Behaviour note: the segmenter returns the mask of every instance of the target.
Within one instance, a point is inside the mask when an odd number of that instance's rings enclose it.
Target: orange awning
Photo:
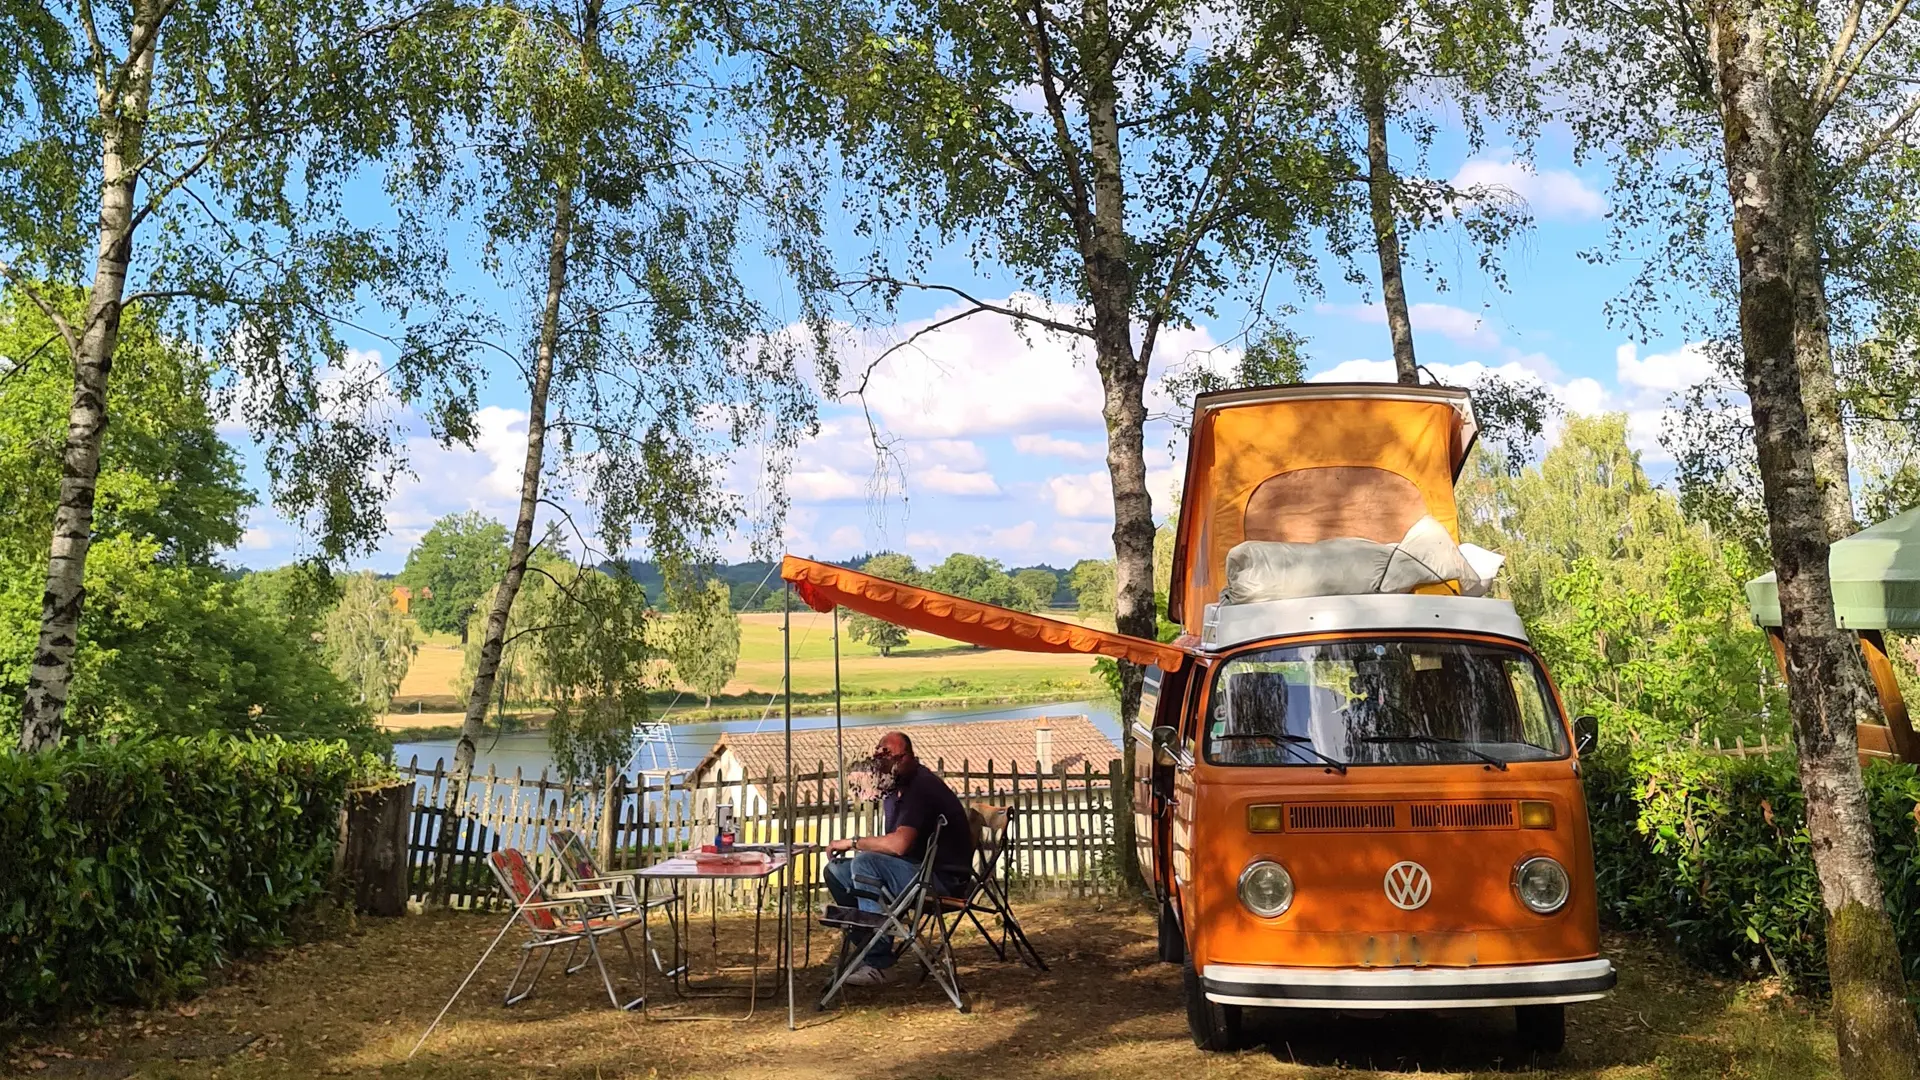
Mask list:
[[[1160,667],[1164,672],[1180,669],[1187,655],[1172,645],[1094,629],[891,581],[840,567],[788,555],[782,560],[781,575],[811,608],[826,613],[838,605],[904,627],[979,646],[1029,652],[1097,654]]]

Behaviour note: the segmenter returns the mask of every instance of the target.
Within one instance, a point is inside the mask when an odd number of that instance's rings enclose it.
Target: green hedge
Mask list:
[[[350,786],[378,763],[351,753],[342,743],[288,742],[217,735],[70,746],[39,755],[0,754],[0,1006],[0,1021],[35,1020],[104,1003],[141,1003],[162,999],[203,983],[208,969],[241,951],[283,942],[291,925],[323,901],[337,833],[337,811]]]
[[[1735,759],[1690,752],[1628,752],[1611,750],[1583,761],[1594,841],[1601,919],[1620,928],[1657,932],[1689,958],[1711,968],[1784,976],[1796,987],[1817,992],[1825,989],[1824,914],[1804,824],[1804,804],[1791,755]],[[1920,772],[1913,766],[1875,762],[1866,771],[1879,870],[1911,983],[1920,983]]]

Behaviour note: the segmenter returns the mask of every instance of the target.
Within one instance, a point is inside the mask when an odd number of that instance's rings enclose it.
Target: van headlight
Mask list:
[[[1542,856],[1525,860],[1516,867],[1514,883],[1521,901],[1533,912],[1543,914],[1555,912],[1564,906],[1570,896],[1570,879],[1564,868],[1554,859]]]
[[[1238,892],[1243,904],[1253,913],[1264,918],[1275,918],[1287,911],[1294,897],[1294,884],[1289,872],[1277,862],[1261,859],[1249,864],[1239,878]]]

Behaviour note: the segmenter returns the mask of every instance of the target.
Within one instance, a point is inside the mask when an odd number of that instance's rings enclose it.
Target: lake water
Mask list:
[[[890,710],[842,713],[845,729],[899,727],[910,730],[912,725],[1053,716],[1085,715],[1119,747],[1121,728],[1111,707],[1102,701],[1071,701],[961,710]],[[650,743],[639,748],[636,767],[647,769],[674,767],[689,768],[698,763],[722,732],[781,731],[783,720],[777,712],[763,720],[741,719],[672,725],[672,748]],[[483,740],[479,745],[474,771],[484,774],[491,765],[499,775],[511,776],[517,768],[526,777],[554,767],[544,730],[503,734]],[[416,755],[421,767],[431,769],[437,759],[452,764],[455,736],[394,744],[394,760],[403,765]],[[794,730],[832,728],[833,715],[794,716]],[[849,736],[848,751],[865,750],[867,745]]]

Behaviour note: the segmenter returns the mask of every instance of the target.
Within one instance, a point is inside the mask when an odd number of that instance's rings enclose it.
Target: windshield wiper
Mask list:
[[[1385,743],[1420,742],[1439,745],[1454,746],[1471,755],[1503,771],[1508,770],[1508,762],[1502,759],[1478,750],[1461,739],[1424,734],[1408,734],[1389,736],[1373,736],[1361,737],[1358,741],[1365,743]]]
[[[1215,739],[1266,739],[1280,743],[1293,750],[1303,750],[1343,775],[1348,771],[1348,763],[1324,754],[1311,746],[1311,740],[1306,736],[1260,732],[1245,732],[1241,733],[1222,733],[1211,737]]]

